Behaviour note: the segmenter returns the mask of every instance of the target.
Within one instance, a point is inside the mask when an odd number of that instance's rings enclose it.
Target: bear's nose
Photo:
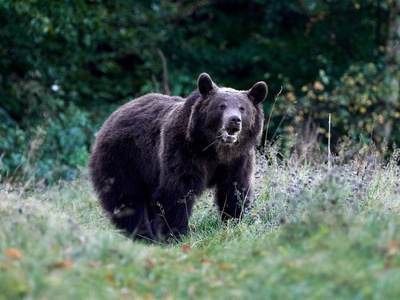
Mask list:
[[[241,118],[239,116],[235,115],[234,115],[229,118],[229,122],[233,123],[234,124],[240,124],[241,122]]]

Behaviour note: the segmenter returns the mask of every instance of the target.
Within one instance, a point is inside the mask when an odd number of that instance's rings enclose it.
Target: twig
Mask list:
[[[163,93],[169,95],[171,95],[171,92],[169,87],[168,78],[168,72],[167,61],[164,54],[161,49],[157,49],[157,51],[161,58],[163,66],[163,77],[162,81],[163,85]]]
[[[136,236],[140,237],[150,242],[155,243],[161,245],[165,244],[163,243],[158,241],[147,237],[140,234],[136,234]]]
[[[276,137],[278,130],[282,124],[283,122],[286,118],[287,114],[287,110],[286,110],[282,118],[281,117],[281,121],[278,124],[272,137],[271,140],[274,140],[275,136]]]
[[[207,149],[217,142],[218,141],[215,141],[213,142],[202,150],[203,151],[207,150]]]
[[[204,151],[217,142],[217,140],[213,142],[212,143],[202,150],[203,151]],[[217,139],[221,137],[222,137],[222,133],[220,136],[215,137],[215,139]]]
[[[280,89],[280,90],[276,96],[272,107],[270,113],[268,120],[267,125],[265,136],[264,147],[264,153],[266,150],[267,138],[269,126],[272,115],[272,113],[278,98],[280,95],[283,89],[282,85]]]
[[[151,75],[151,76],[154,87],[155,92],[158,93],[159,93],[157,80],[154,74]]]

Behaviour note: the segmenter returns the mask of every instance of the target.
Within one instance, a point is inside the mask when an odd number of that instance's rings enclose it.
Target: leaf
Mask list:
[[[399,244],[395,241],[391,241],[389,244],[389,249],[391,250],[399,248]]]
[[[385,262],[384,263],[384,267],[385,269],[389,269],[391,267],[391,263],[393,256],[397,255],[399,252],[399,246],[398,242],[393,240],[389,243],[388,250],[386,256]]]
[[[324,90],[324,86],[321,82],[317,81],[314,83],[314,89],[319,91],[323,91]]]
[[[387,255],[389,256],[393,256],[399,252],[399,244],[395,241],[394,240],[389,243]]]
[[[144,299],[151,300],[155,299],[154,295],[150,293],[146,293],[144,296]]]
[[[68,257],[65,262],[58,263],[54,265],[57,268],[73,268],[73,262],[71,257]]]
[[[202,259],[201,262],[203,264],[217,264],[220,262],[217,260],[212,260],[206,259]]]
[[[193,249],[189,246],[191,245],[185,244],[184,245],[183,243],[182,248],[184,252]]]
[[[221,265],[220,268],[223,272],[224,271],[228,269],[228,266],[226,265]]]
[[[21,252],[15,249],[11,249],[13,248],[6,250],[5,254],[10,257],[18,259],[20,259],[22,256]]]
[[[153,267],[154,265],[154,264],[150,259],[146,259],[145,262],[146,262],[148,266]]]
[[[108,280],[114,282],[115,280],[115,276],[111,274],[107,274],[106,276]]]

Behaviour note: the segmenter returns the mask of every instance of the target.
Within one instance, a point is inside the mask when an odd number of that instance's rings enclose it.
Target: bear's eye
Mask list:
[[[239,107],[240,112],[244,112],[245,110],[245,108],[241,106],[242,107]]]
[[[221,110],[225,110],[227,106],[227,105],[223,103],[219,105],[219,107]]]

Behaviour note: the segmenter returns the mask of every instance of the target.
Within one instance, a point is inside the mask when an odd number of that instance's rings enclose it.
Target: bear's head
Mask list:
[[[229,88],[220,88],[216,86],[208,74],[202,73],[198,79],[198,90],[199,96],[193,106],[189,123],[189,139],[194,140],[202,140],[203,144],[213,145],[216,147],[221,148],[237,146],[241,144],[256,144],[261,136],[262,128],[264,118],[261,102],[265,100],[268,92],[267,86],[265,82],[257,82],[250,90],[244,91],[240,91]]]

